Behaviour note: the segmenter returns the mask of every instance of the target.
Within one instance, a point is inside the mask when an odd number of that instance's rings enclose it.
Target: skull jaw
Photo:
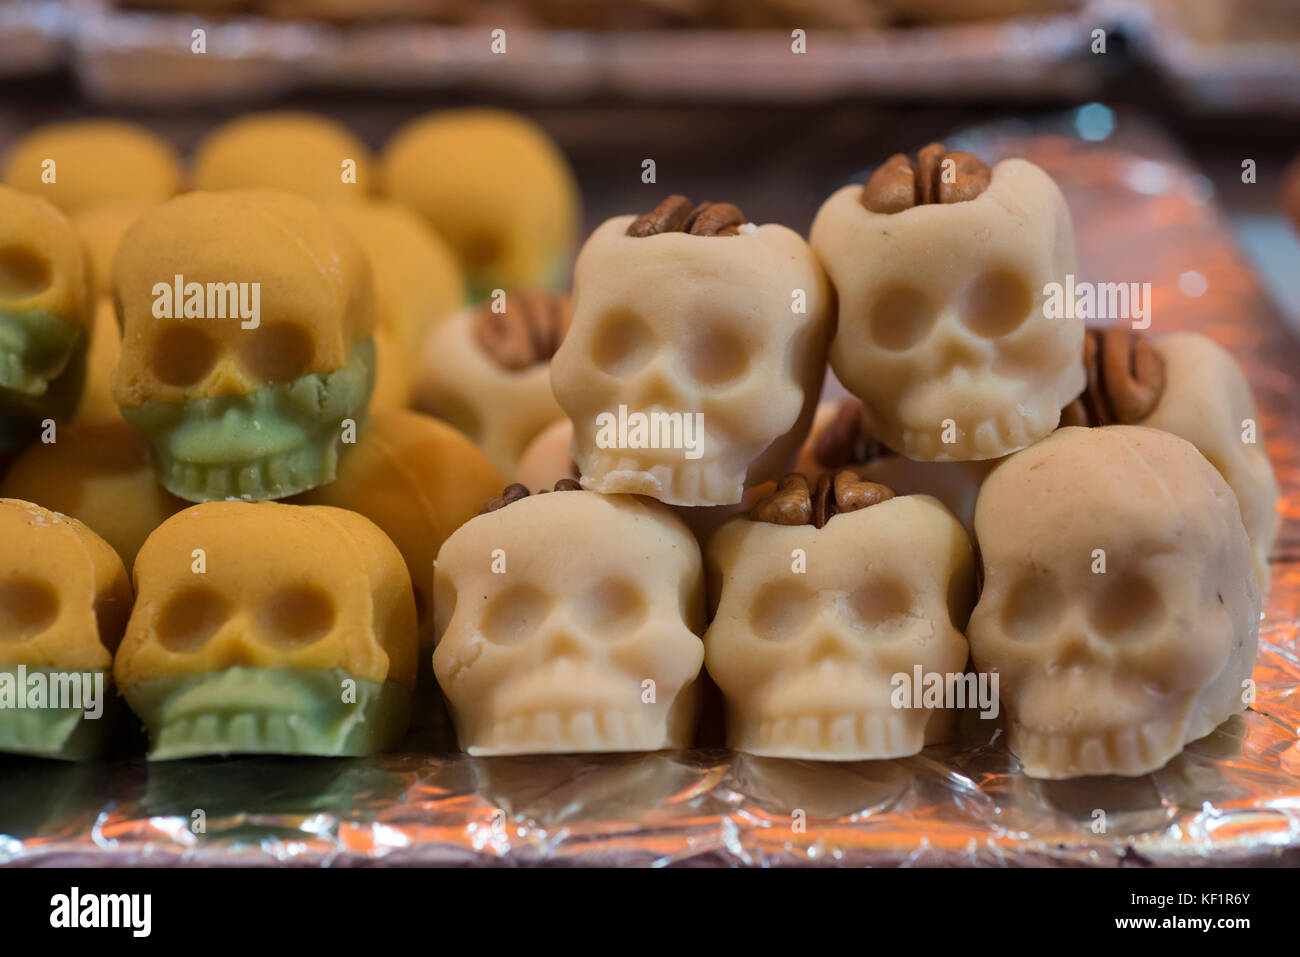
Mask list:
[[[810,710],[806,713],[770,714],[727,707],[727,726],[728,746],[756,756],[824,761],[851,761],[901,758],[919,753],[926,745],[940,743],[951,737],[956,721],[956,711],[936,709],[898,709]]]
[[[48,321],[60,324],[43,337],[49,340],[35,350],[30,345],[26,326],[19,327],[11,314],[0,311],[0,454],[20,448],[36,436],[46,418],[61,421],[71,418],[81,399],[86,373],[87,339],[80,329],[56,317],[48,317]],[[21,333],[16,340],[8,334],[16,331]]]
[[[583,488],[606,494],[625,493],[647,495],[669,505],[690,506],[732,505],[741,502],[744,492],[746,462],[738,468],[731,468],[721,462],[704,459],[693,461],[684,459],[671,464],[649,461],[625,454],[612,454],[596,451],[589,454],[580,465]]]
[[[1081,370],[1077,390],[1065,389],[1066,395],[1059,395],[1053,390],[995,410],[982,417],[963,415],[960,411],[967,404],[958,396],[918,404],[928,409],[933,406],[933,414],[905,414],[897,423],[872,413],[884,443],[909,459],[924,462],[977,461],[998,458],[1032,445],[1053,431],[1059,423],[1061,406],[1067,404],[1084,388]],[[955,425],[955,442],[944,442],[944,423],[950,419]],[[980,389],[971,391],[977,408]],[[941,383],[927,388],[949,388]]]
[[[104,672],[90,672],[101,675],[105,692],[104,711],[98,718],[87,718],[84,708],[0,708],[0,752],[69,761],[92,760],[105,752],[116,726],[112,675]],[[28,677],[36,673],[63,673],[62,669],[40,668],[26,668]],[[9,668],[3,671],[14,674]]]
[[[361,429],[375,381],[374,345],[370,339],[355,345],[345,368],[323,375],[309,375],[288,383],[265,387],[243,396],[202,398],[178,404],[154,402],[122,407],[123,417],[149,437],[155,471],[169,492],[192,503],[236,499],[251,501],[285,498],[333,481],[343,446],[342,421],[352,418]]]
[[[700,682],[694,681],[667,704],[636,704],[631,707],[582,706],[562,710],[532,711],[501,717],[494,711],[473,718],[451,705],[461,747],[472,756],[493,756],[562,753],[644,752],[689,747],[699,707]]]
[[[149,761],[235,753],[329,756],[363,756],[382,752],[393,745],[406,730],[411,708],[411,689],[397,682],[356,679],[343,669],[315,670],[233,667],[217,673],[172,674],[144,680],[124,692],[128,703],[145,724],[150,740]],[[342,701],[345,680],[355,681],[355,702]]]

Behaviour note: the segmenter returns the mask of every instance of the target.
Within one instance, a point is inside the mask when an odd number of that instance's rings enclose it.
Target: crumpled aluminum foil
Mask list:
[[[1281,488],[1283,517],[1256,671],[1257,702],[1149,776],[1040,783],[1023,777],[997,731],[972,716],[957,741],[904,760],[839,764],[763,759],[718,749],[644,755],[555,756],[481,759],[424,751],[360,760],[246,758],[147,765],[143,760],[77,765],[0,758],[0,863],[52,865],[127,864],[401,864],[784,865],[1300,864],[1300,346],[1286,333],[1214,206],[1210,182],[1186,166],[1157,132],[1120,117],[1122,136],[1087,144],[1071,135],[1030,135],[1021,124],[963,132],[950,140],[993,160],[1020,154],[1043,166],[1063,188],[1074,216],[1082,276],[1107,281],[1151,281],[1154,332],[1199,329],[1231,348],[1247,369]]]

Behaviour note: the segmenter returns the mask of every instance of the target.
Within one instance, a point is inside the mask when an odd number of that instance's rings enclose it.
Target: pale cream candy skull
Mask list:
[[[440,638],[433,657],[434,672],[446,696],[461,746],[473,755],[608,751],[647,751],[689,745],[697,712],[704,609],[702,567],[697,543],[665,506],[630,496],[606,496],[579,490],[534,495],[471,519],[442,544],[434,578],[435,627]]]
[[[904,674],[910,682],[918,665],[924,674],[961,674],[965,669],[969,650],[962,632],[976,595],[972,548],[966,531],[938,501],[927,496],[903,496],[831,518],[823,528],[769,524],[741,516],[721,527],[706,548],[711,592],[718,594],[717,613],[705,637],[707,669],[725,696],[729,746],[754,754],[821,760],[853,760],[899,757],[917,753],[927,744],[943,740],[951,730],[955,713],[931,708],[893,707],[894,675]],[[806,555],[806,572],[793,570],[797,548]]]
[[[1219,474],[1190,443],[1172,434],[1143,427],[1115,426],[1094,429],[1066,428],[1004,462],[984,481],[974,521],[984,568],[983,590],[967,631],[977,669],[998,673],[1010,744],[1030,777],[1063,778],[1094,774],[1138,775],[1161,767],[1188,742],[1203,736],[1244,706],[1244,682],[1250,676],[1257,649],[1261,599],[1236,498]]]
[[[989,459],[1022,449],[1053,431],[1063,407],[1084,389],[1083,318],[1049,318],[1044,314],[1045,286],[1076,271],[1070,214],[1058,187],[1039,167],[1015,158],[996,165],[989,187],[972,201],[921,205],[894,214],[874,213],[859,204],[860,186],[846,186],[826,200],[812,225],[811,244],[827,270],[839,297],[839,327],[830,348],[831,367],[847,388],[865,402],[880,440],[912,460],[931,461]]]
[[[414,398],[414,406],[446,421],[466,434],[504,476],[512,476],[528,444],[550,425],[565,416],[552,394],[549,362],[539,361],[518,371],[505,368],[486,351],[475,336],[474,327],[477,309],[468,309],[449,317],[431,330],[423,347]]]
[[[552,385],[560,405],[575,424],[573,448],[585,489],[645,494],[676,505],[720,505],[740,502],[745,486],[773,478],[792,460],[810,425],[824,374],[832,295],[825,276],[802,238],[780,225],[742,226],[740,235],[723,237],[670,233],[631,238],[624,233],[636,217],[628,215],[605,221],[584,245],[575,267],[573,326],[552,362]],[[688,458],[685,449],[609,447],[625,438],[599,428],[601,414],[617,417],[621,405],[630,414],[702,415],[703,439],[699,457]],[[625,446],[640,441],[629,428]]]
[[[1208,337],[1193,333],[1176,333],[1151,340],[1165,362],[1165,385],[1156,407],[1141,424],[1175,434],[1191,442],[1216,467],[1236,495],[1245,528],[1253,545],[1255,574],[1265,594],[1269,586],[1269,558],[1279,530],[1278,488],[1267,453],[1248,381],[1231,355]],[[1253,442],[1248,442],[1248,421],[1254,423]]]

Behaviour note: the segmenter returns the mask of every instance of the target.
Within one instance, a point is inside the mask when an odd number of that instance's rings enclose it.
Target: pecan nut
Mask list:
[[[735,204],[705,202],[695,205],[689,198],[679,194],[673,194],[664,200],[651,211],[636,218],[627,228],[625,235],[633,237],[645,237],[672,232],[684,232],[699,236],[739,236],[739,227],[747,222],[743,213]]]
[[[893,498],[895,493],[885,485],[865,480],[851,468],[825,471],[818,479],[813,495],[813,525],[821,529],[837,514],[856,511]]]
[[[571,303],[568,296],[552,296],[537,290],[520,290],[505,297],[505,312],[494,312],[492,301],[485,304],[474,317],[474,335],[481,348],[502,368],[517,372],[551,359],[563,340],[571,321]]]
[[[749,514],[751,520],[786,525],[801,525],[810,524],[821,530],[836,514],[856,511],[893,498],[895,493],[885,485],[864,480],[852,469],[826,470],[811,488],[803,473],[791,473],[781,479],[776,490],[756,504]]]
[[[800,473],[791,473],[781,479],[775,491],[754,505],[749,514],[751,520],[784,525],[797,525],[810,524],[812,520],[812,511],[809,485],[805,476]]]
[[[900,212],[918,205],[959,203],[975,199],[987,189],[991,181],[991,170],[979,158],[966,151],[947,151],[942,143],[934,142],[919,150],[915,164],[904,154],[894,154],[872,173],[861,191],[860,203],[871,212],[890,214]]]
[[[813,450],[814,458],[818,464],[826,468],[836,468],[847,465],[861,465],[888,454],[889,450],[874,436],[864,404],[858,399],[851,397],[841,402],[833,419],[817,437]]]
[[[520,483],[512,483],[504,489],[502,495],[490,500],[482,507],[480,514],[484,514],[498,510],[525,498],[531,494],[528,488]],[[559,492],[577,490],[581,490],[581,485],[576,479],[562,478],[555,483],[553,491]],[[541,489],[537,494],[545,494],[553,490],[548,489]]]
[[[1165,370],[1162,356],[1147,337],[1133,330],[1122,328],[1109,328],[1104,330],[1087,330],[1084,345],[1084,362],[1087,381],[1085,391],[1062,411],[1061,426],[1102,426],[1114,424],[1137,424],[1149,416],[1159,401],[1165,386]]]

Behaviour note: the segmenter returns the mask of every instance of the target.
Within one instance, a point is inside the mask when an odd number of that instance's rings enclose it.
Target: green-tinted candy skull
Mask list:
[[[75,411],[84,382],[90,318],[87,264],[78,235],[64,215],[44,199],[0,185],[0,454],[18,447],[35,436],[43,419],[65,420]]]
[[[189,193],[147,212],[127,231],[113,264],[113,291],[125,335],[112,389],[126,419],[150,437],[155,470],[169,491],[191,501],[280,499],[332,481],[339,456],[363,425],[375,375],[372,286],[369,268],[354,241],[307,199],[270,189]]]

